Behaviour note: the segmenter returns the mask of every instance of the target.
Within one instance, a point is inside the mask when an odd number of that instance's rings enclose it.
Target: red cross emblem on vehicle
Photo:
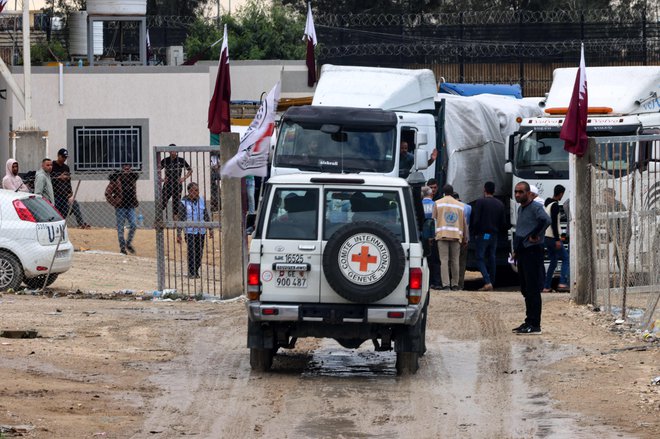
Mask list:
[[[360,252],[361,253],[351,255],[351,262],[359,262],[359,271],[366,272],[368,268],[368,264],[373,263],[377,263],[377,257],[369,254],[369,250],[368,246],[362,246]]]

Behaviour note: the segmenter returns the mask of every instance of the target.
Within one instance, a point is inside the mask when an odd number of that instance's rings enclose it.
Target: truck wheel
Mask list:
[[[43,275],[33,278],[25,278],[23,281],[28,288],[33,289],[41,289],[44,285],[45,275]],[[59,274],[55,273],[49,275],[48,280],[46,283],[46,286],[49,286],[57,280]]]
[[[398,285],[402,278],[406,264],[404,251],[400,241],[391,231],[381,224],[370,221],[363,221],[343,225],[329,239],[325,247],[323,258],[323,265],[324,273],[329,285],[342,297],[354,303],[369,303],[378,301],[389,295]]]
[[[12,254],[4,252],[0,252],[0,290],[17,289],[23,280],[24,274],[23,269],[18,259]]]
[[[274,355],[274,349],[254,348],[250,348],[250,363],[252,370],[260,372],[264,372],[269,371],[272,366],[273,359]]]
[[[396,367],[397,375],[409,375],[416,374],[419,364],[418,365],[419,354],[416,352],[397,352],[396,357]]]

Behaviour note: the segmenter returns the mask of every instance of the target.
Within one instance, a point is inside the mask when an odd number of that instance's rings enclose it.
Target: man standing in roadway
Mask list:
[[[444,290],[458,290],[459,274],[460,246],[467,243],[467,225],[465,220],[463,203],[453,198],[454,191],[452,185],[446,184],[443,188],[443,197],[435,203],[435,207],[433,213],[436,225],[436,239],[440,258],[441,270],[441,279]]]
[[[541,334],[541,321],[542,305],[541,292],[543,288],[545,274],[544,265],[544,234],[551,221],[543,206],[533,201],[528,182],[522,181],[515,186],[514,194],[516,200],[520,205],[517,212],[516,230],[513,243],[514,253],[514,258],[517,262],[522,294],[525,300],[526,312],[525,322],[512,330],[516,334],[528,334],[532,335]]]
[[[484,280],[484,285],[479,291],[492,291],[496,275],[496,252],[499,233],[506,229],[506,212],[504,204],[498,199],[494,197],[495,188],[495,184],[489,181],[484,184],[484,197],[475,201],[470,223],[470,229],[476,244],[476,250],[477,264]]]

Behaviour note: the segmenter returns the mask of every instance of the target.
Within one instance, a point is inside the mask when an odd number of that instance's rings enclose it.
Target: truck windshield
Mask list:
[[[365,172],[388,173],[393,172],[395,161],[395,155],[396,127],[378,127],[367,130],[357,127],[336,127],[328,130],[325,126],[316,126],[302,125],[292,121],[284,121],[281,127],[273,161],[273,167],[294,168],[304,171],[337,172]]]
[[[560,132],[554,133],[537,133],[537,136],[532,135],[526,138],[519,144],[516,155],[515,166],[519,171],[531,171],[535,177],[541,177],[546,174],[550,178],[559,178],[559,174],[568,173],[568,154],[564,149],[564,141],[558,137]]]
[[[615,178],[627,175],[629,171],[634,169],[635,163],[635,147],[637,142],[600,142],[597,140],[595,155],[595,162],[600,168],[606,171]]]

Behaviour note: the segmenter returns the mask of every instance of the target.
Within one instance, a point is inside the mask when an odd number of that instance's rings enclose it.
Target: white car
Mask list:
[[[9,190],[0,190],[0,290],[17,289],[23,282],[30,288],[42,288],[46,279],[46,274],[51,266],[47,284],[52,284],[60,273],[66,272],[71,266],[73,255],[73,247],[68,238],[67,226],[64,220],[55,208],[41,196],[23,192],[16,192]]]

